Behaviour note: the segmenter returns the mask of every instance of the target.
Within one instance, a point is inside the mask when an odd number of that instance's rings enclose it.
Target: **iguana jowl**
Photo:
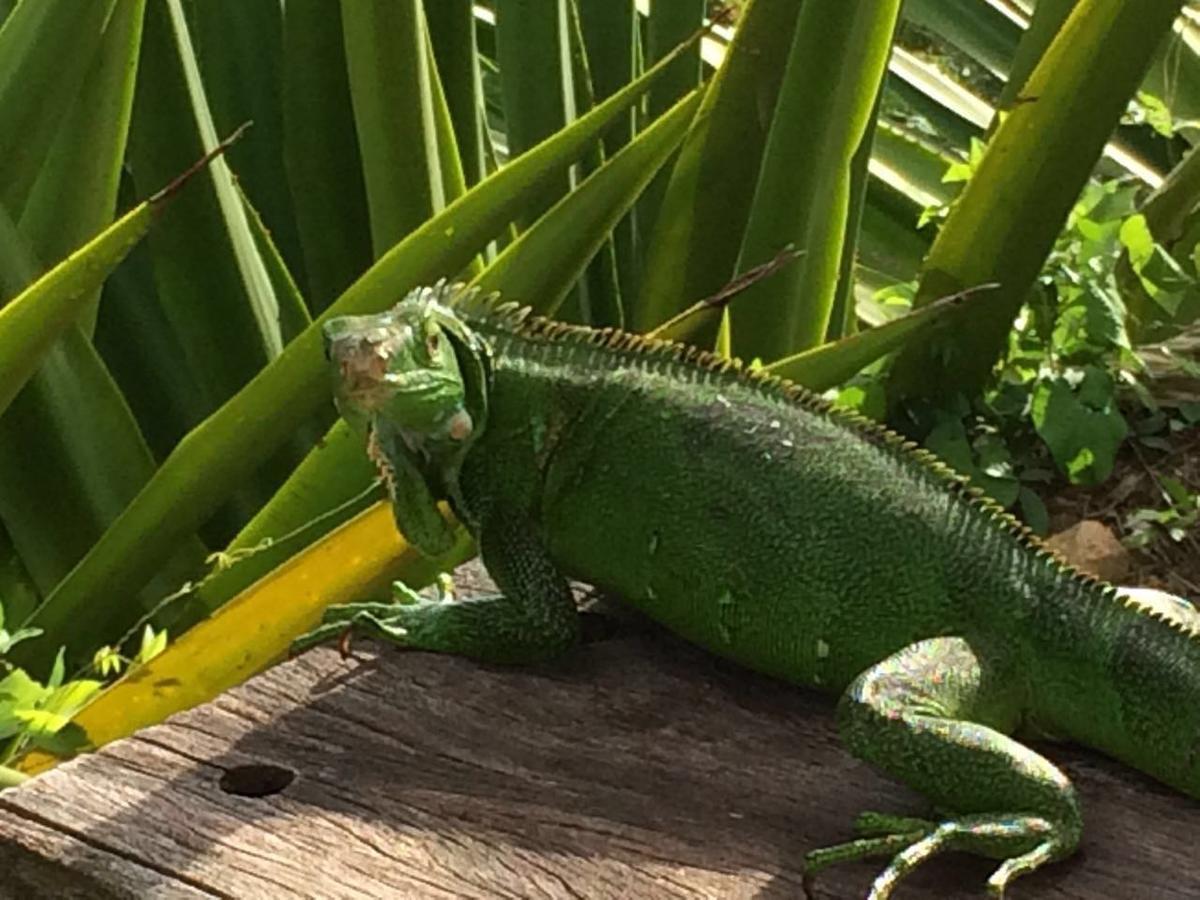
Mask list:
[[[444,496],[478,540],[484,563],[503,594],[449,602],[424,599],[397,584],[398,602],[331,607],[323,627],[301,641],[305,646],[351,626],[410,647],[511,664],[545,659],[567,651],[580,635],[568,577],[614,592],[684,637],[724,657],[785,680],[841,694],[837,722],[849,750],[921,792],[945,816],[938,822],[867,813],[858,822],[859,840],[808,854],[808,875],[835,861],[880,855],[893,857],[870,893],[883,900],[904,875],[935,852],[953,848],[1002,859],[988,886],[997,895],[1015,877],[1076,849],[1082,825],[1079,803],[1065,774],[1011,734],[1072,740],[1102,751],[1200,799],[1200,616],[1188,605],[1160,595],[1127,596],[1066,566],[996,505],[972,492],[936,458],[859,416],[834,409],[801,388],[686,347],[536,319],[520,308],[441,285],[415,291],[389,313],[333,320],[325,327],[340,410],[364,432],[390,486],[398,524],[409,540],[431,555],[447,548],[451,536],[434,503]]]

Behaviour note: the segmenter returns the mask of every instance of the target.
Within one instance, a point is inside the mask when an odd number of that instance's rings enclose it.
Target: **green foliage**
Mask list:
[[[1098,0],[1078,0],[1062,28],[1056,31],[1022,86],[1022,95],[1036,102],[1019,102],[999,119],[975,172],[952,208],[925,260],[917,305],[978,284],[995,282],[1000,286],[968,311],[959,311],[953,318],[971,328],[953,339],[908,346],[899,356],[889,379],[890,400],[900,420],[905,399],[915,395],[928,396],[964,388],[973,393],[985,383],[1003,352],[1015,317],[1043,267],[1045,260],[1158,46],[1180,10],[1180,0],[1155,0],[1134,6]]]
[[[274,3],[96,0],[83,15],[61,0],[0,5],[0,269],[0,301],[28,291],[1,311],[0,434],[0,584],[13,619],[2,641],[10,687],[7,750],[69,740],[62,723],[87,692],[64,674],[91,668],[104,679],[162,649],[168,622],[174,635],[288,561],[378,497],[357,440],[332,421],[318,325],[326,316],[382,310],[418,283],[456,276],[572,318],[648,331],[697,304],[707,311],[697,341],[748,356],[879,418],[904,395],[928,444],[1039,528],[1047,518],[1037,493],[1054,475],[1084,486],[1104,480],[1123,441],[1151,442],[1184,418],[1156,407],[1136,354],[1138,339],[1176,334],[1199,316],[1200,156],[1189,157],[1148,201],[1128,170],[1155,181],[1194,130],[1193,93],[1163,78],[1162,59],[1188,72],[1195,55],[1167,35],[1173,0],[1148,0],[1143,9],[1083,0],[1068,41],[1055,38],[1064,4],[1043,3],[1026,33],[988,6],[949,13],[944,3],[759,0],[739,5],[737,33],[674,46],[701,21],[705,3],[651,4],[648,20],[631,0],[571,0],[368,4],[303,0]],[[96,287],[117,259],[89,245],[73,262],[88,271],[69,292],[55,287],[56,263],[214,147],[218,137],[253,117],[248,139],[190,185],[108,280],[97,312]],[[923,373],[952,388],[938,405],[913,392],[889,359],[917,347],[940,347]],[[1174,486],[1145,528],[1168,534],[1195,523],[1195,509]],[[1120,118],[1153,160],[1095,165]],[[740,275],[747,279],[730,309],[704,302]],[[932,66],[893,46],[898,14],[909,18],[899,37]],[[781,266],[755,267],[789,244],[797,253]],[[1007,110],[986,138],[992,102]]]
[[[3,605],[0,605],[0,766],[8,763],[29,747],[38,747],[57,753],[69,753],[83,745],[85,738],[82,730],[70,723],[71,716],[86,704],[101,687],[101,682],[89,679],[65,681],[65,664],[62,650],[57,656],[47,681],[42,683],[32,678],[23,670],[9,665],[4,658],[12,648],[22,642],[40,637],[41,629],[23,628],[11,633],[4,629]]]
[[[1145,547],[1157,540],[1164,532],[1172,541],[1181,542],[1200,524],[1200,491],[1192,491],[1178,479],[1160,474],[1157,479],[1161,489],[1164,507],[1156,509],[1138,509],[1129,514],[1126,520],[1126,526],[1130,533],[1128,541],[1132,546]],[[1193,418],[1191,423],[1196,424],[1197,419]]]
[[[29,749],[36,748],[58,755],[70,755],[87,745],[87,735],[71,721],[72,716],[86,705],[103,688],[105,679],[117,675],[127,666],[144,664],[163,652],[168,643],[168,633],[144,626],[137,650],[131,659],[122,656],[116,647],[104,646],[96,651],[91,668],[100,678],[66,678],[65,648],[59,648],[46,682],[42,683],[6,660],[12,649],[21,643],[42,637],[43,629],[24,627],[11,632],[6,630],[4,604],[0,601],[0,769]],[[0,772],[0,788],[8,785]]]
[[[1045,532],[1049,519],[1038,492],[1046,490],[1056,476],[1072,484],[1095,487],[1111,475],[1118,454],[1131,435],[1153,447],[1155,436],[1176,427],[1194,427],[1187,405],[1172,413],[1160,410],[1145,379],[1144,368],[1130,341],[1121,281],[1122,252],[1128,252],[1136,272],[1145,273],[1153,261],[1170,255],[1148,234],[1138,201],[1146,190],[1128,179],[1091,182],[1085,189],[1047,261],[1030,302],[1023,307],[1009,335],[1007,352],[986,389],[974,397],[960,393],[920,411],[924,444],[1006,507],[1014,507],[1036,531]],[[1196,523],[1188,505],[1167,493],[1167,509],[1142,511],[1129,520],[1134,544],[1144,544],[1168,522],[1176,523],[1173,537]],[[886,391],[886,368],[878,366],[861,373],[835,395],[838,403],[880,416]],[[970,156],[950,172],[951,177],[969,179],[979,150],[972,149]],[[862,335],[872,337],[918,316],[908,315]],[[891,290],[882,298],[907,302],[904,293]],[[940,218],[934,209],[925,218]]]

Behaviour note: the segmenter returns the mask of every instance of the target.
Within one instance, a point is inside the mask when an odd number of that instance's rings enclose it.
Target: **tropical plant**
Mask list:
[[[23,639],[4,648],[10,673],[95,674],[150,626],[178,638],[146,666],[171,678],[117,681],[74,717],[96,744],[208,697],[273,661],[326,604],[360,596],[397,577],[419,586],[473,551],[464,533],[443,560],[420,559],[396,536],[360,447],[332,420],[319,329],[328,316],[381,310],[424,281],[458,277],[568,320],[668,333],[742,355],[823,391],[873,365],[872,406],[909,429],[933,433],[949,387],[971,398],[1011,361],[1012,325],[1061,247],[1061,232],[1093,173],[1157,187],[1194,130],[1198,89],[1173,77],[1195,68],[1192,18],[1179,19],[1181,0],[1049,2],[1031,12],[1013,0],[972,0],[958,16],[938,4],[894,0],[752,0],[706,28],[706,3],[620,0],[333,2],[329,0],[94,0],[82,12],[69,0],[0,1],[0,300],[0,480],[0,604]],[[1193,266],[1194,166],[1182,165],[1138,229],[1132,205],[1119,230],[1130,273],[1151,300],[1138,315],[1155,329],[1166,291],[1155,260]],[[158,192],[251,118],[249,132],[166,201]],[[739,278],[744,291],[729,305],[703,302]],[[1058,393],[1095,390],[1067,378]],[[20,765],[34,770],[49,758],[30,753]],[[1053,453],[1069,472],[1079,453]],[[179,685],[148,697],[150,681]],[[953,165],[966,181],[943,181]]]

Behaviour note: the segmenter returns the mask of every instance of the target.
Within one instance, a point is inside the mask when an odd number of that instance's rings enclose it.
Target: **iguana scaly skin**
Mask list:
[[[854,414],[837,410],[799,387],[680,345],[556,323],[441,285],[413,292],[389,314],[333,320],[326,329],[340,410],[365,433],[388,480],[400,530],[428,554],[445,549],[451,537],[434,504],[443,496],[474,535],[501,596],[426,600],[399,586],[397,602],[334,606],[304,646],[352,626],[410,647],[506,663],[542,660],[567,651],[580,637],[568,577],[617,594],[692,642],[763,673],[840,694],[838,724],[848,749],[922,793],[944,817],[935,822],[868,813],[858,821],[859,840],[808,854],[807,876],[832,862],[874,855],[893,857],[870,894],[885,899],[899,879],[933,853],[955,848],[1003,860],[988,882],[996,895],[1016,876],[1074,851],[1081,833],[1081,813],[1073,787],[1060,769],[1010,735],[1071,740],[1100,750],[1194,797],[1200,797],[1200,616],[1165,595],[1134,598],[1068,567],[1000,508],[972,491],[932,455]]]

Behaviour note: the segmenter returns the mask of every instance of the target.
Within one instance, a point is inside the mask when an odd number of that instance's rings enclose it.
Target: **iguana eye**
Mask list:
[[[426,348],[428,355],[432,358],[436,357],[440,348],[440,336],[437,332],[433,332],[426,336]]]

